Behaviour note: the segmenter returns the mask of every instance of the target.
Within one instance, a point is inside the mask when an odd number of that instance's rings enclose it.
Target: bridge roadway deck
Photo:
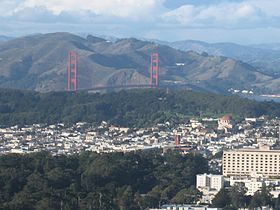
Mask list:
[[[192,85],[188,84],[162,84],[158,85],[142,84],[130,84],[128,85],[121,85],[103,86],[97,86],[89,88],[81,88],[76,91],[92,91],[105,90],[122,89],[143,88],[161,88],[182,89],[182,88],[185,89],[191,90],[193,89]]]
[[[89,91],[100,90],[117,89],[122,89],[139,88],[156,88],[161,87],[163,86],[159,86],[147,84],[132,84],[130,85],[121,85],[105,86],[98,86],[90,88],[78,89],[78,91]]]

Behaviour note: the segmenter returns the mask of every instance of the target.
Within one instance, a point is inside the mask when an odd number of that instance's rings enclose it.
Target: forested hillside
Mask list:
[[[65,156],[53,157],[46,153],[42,153],[20,156],[14,155],[0,156],[0,210],[56,210],[61,209],[66,210],[113,210],[117,209],[128,210],[137,210],[144,209],[148,207],[158,207],[158,205],[171,202],[175,203],[192,202],[196,201],[200,194],[192,185],[195,185],[195,175],[198,173],[203,173],[208,171],[207,161],[199,155],[192,155],[182,156],[176,153],[170,153],[162,156],[160,152],[141,152],[125,154],[118,153],[104,154],[85,153],[78,156]],[[189,198],[184,197],[188,192]]]
[[[136,90],[126,91],[104,94],[90,94],[83,92],[78,93],[70,92],[53,92],[44,94],[30,91],[6,90],[0,90],[0,125],[30,124],[37,123],[72,123],[84,121],[84,122],[97,123],[103,121],[107,121],[116,125],[123,126],[138,127],[147,126],[168,121],[173,122],[177,122],[184,121],[190,117],[219,116],[226,114],[231,114],[237,117],[257,117],[263,115],[274,116],[272,117],[280,116],[280,104],[272,102],[258,102],[233,96],[223,96],[212,94],[197,93],[190,91],[172,91],[167,94],[165,90],[155,89],[148,90]]]

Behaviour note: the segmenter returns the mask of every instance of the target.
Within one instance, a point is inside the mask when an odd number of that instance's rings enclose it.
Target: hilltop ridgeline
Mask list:
[[[150,56],[152,52],[157,52],[160,56],[160,84],[168,84],[187,85],[193,89],[201,89],[212,92],[219,93],[225,93],[229,88],[246,89],[252,89],[257,92],[266,91],[275,91],[279,90],[277,79],[244,62],[225,57],[217,56],[211,56],[205,53],[200,54],[193,51],[184,52],[165,45],[157,44],[152,42],[142,41],[132,38],[122,39],[112,42],[101,38],[90,36],[84,38],[68,33],[55,33],[51,34],[40,34],[18,38],[0,43],[0,87],[9,88],[28,89],[43,92],[65,90],[67,85],[67,72],[68,52],[72,50],[76,51],[78,55],[78,88],[90,88],[98,86],[115,85],[148,84],[149,78]]]

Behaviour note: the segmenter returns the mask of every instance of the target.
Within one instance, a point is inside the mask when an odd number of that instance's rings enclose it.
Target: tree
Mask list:
[[[252,198],[250,205],[250,208],[260,207],[265,206],[272,205],[272,196],[269,189],[264,182],[260,191],[259,189],[254,195]]]
[[[275,199],[274,208],[276,209],[280,209],[280,195],[277,195],[279,196]]]
[[[54,210],[59,209],[60,206],[49,198],[41,198],[43,199],[38,202],[37,203],[35,207],[36,210],[46,210],[46,209],[50,210]]]
[[[122,192],[118,202],[118,206],[120,207],[120,210],[132,210],[136,208],[136,206],[134,202],[134,194],[132,190],[131,186],[127,186],[127,188],[126,186],[123,192]]]
[[[246,197],[245,195],[247,191],[247,188],[246,188],[244,183],[235,183],[229,190],[229,194],[231,202],[232,205],[236,208],[244,208],[246,203],[245,197]]]
[[[172,202],[176,204],[184,204],[184,203],[188,204],[192,204],[197,203],[202,196],[202,193],[193,186],[189,187],[191,188],[186,188],[181,190],[176,194],[174,198],[172,198]]]
[[[227,190],[223,188],[216,194],[216,195],[212,201],[212,206],[218,208],[223,208],[230,205],[231,203],[231,201],[228,190]]]

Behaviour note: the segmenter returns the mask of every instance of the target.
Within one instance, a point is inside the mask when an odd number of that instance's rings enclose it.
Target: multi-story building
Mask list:
[[[220,191],[220,189],[224,187],[224,179],[223,175],[202,174],[201,174],[200,174],[196,176],[196,188],[202,192],[203,194],[203,195],[200,201],[203,203],[211,203],[216,194]]]
[[[255,176],[255,177],[260,175],[266,177],[280,177],[280,150],[271,150],[269,146],[264,146],[257,149],[244,149],[229,151],[225,151],[223,155],[223,175],[227,177],[234,176]]]
[[[196,188],[199,189],[217,190],[218,191],[222,188],[224,187],[224,179],[222,175],[204,174],[200,174],[196,176],[197,180],[196,181]]]

